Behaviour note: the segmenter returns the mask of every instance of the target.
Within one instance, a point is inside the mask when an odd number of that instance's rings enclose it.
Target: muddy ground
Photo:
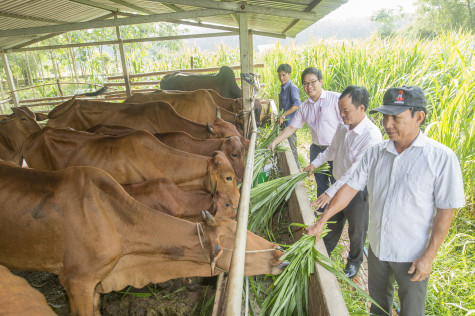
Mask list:
[[[210,278],[195,278],[180,280],[174,280],[160,284],[150,284],[140,290],[132,287],[128,287],[119,292],[114,292],[102,295],[100,308],[102,316],[178,316],[211,315],[216,287],[217,277]],[[44,272],[21,272],[16,274],[25,278],[31,285],[42,293],[53,310],[60,316],[70,316],[71,312],[68,300],[67,294],[56,275]],[[288,230],[289,221],[285,207],[282,213],[274,216],[273,225],[274,237],[277,243],[289,244],[293,242]],[[258,278],[265,288],[271,284],[271,278]]]

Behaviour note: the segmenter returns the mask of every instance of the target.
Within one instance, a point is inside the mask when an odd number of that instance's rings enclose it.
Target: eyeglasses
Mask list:
[[[310,82],[304,82],[303,85],[304,88],[310,86],[308,85],[315,86],[318,81],[319,80],[313,80]]]

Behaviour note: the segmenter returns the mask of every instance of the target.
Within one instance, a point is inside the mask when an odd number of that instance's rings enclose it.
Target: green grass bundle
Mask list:
[[[338,278],[346,282],[353,287],[370,301],[374,302],[367,293],[362,290],[342,272],[338,266],[326,256],[318,252],[315,248],[315,237],[304,234],[297,242],[289,246],[285,253],[280,259],[289,263],[289,264],[279,276],[274,278],[274,281],[269,290],[268,294],[261,307],[260,315],[284,316],[293,315],[308,315],[308,293],[310,278],[314,271],[316,262],[332,273]],[[322,238],[327,234],[329,230],[325,228],[321,236]],[[306,226],[301,224],[292,224],[298,226]]]
[[[265,165],[270,161],[271,161],[274,156],[275,155],[273,154],[278,152],[282,152],[287,150],[289,149],[281,144],[280,144],[275,147],[275,148],[273,153],[270,149],[264,148],[260,149],[256,149],[254,157],[253,178],[252,184],[256,185],[257,184],[257,180]]]
[[[289,199],[296,185],[305,178],[309,174],[306,172],[301,172],[269,181],[258,185],[251,189],[250,198],[250,212],[248,225],[248,229],[252,231],[261,233],[266,227],[267,229],[272,218],[277,209],[281,204]],[[321,172],[328,169],[328,165],[326,164],[318,168],[315,168],[314,172]]]
[[[276,210],[283,202],[288,200],[296,185],[308,175],[307,171],[279,178],[266,182],[262,183],[251,189],[250,198],[250,212],[248,225],[248,229],[254,232],[262,232],[264,228],[267,228]]]
[[[263,128],[259,128],[258,135],[259,133],[258,141],[257,139],[256,149],[264,149],[268,147],[271,143],[280,133],[280,127],[275,121],[274,123]]]

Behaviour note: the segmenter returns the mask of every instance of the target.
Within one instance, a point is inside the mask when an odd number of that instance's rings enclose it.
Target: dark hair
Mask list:
[[[356,109],[361,105],[364,105],[364,110],[366,111],[368,107],[369,99],[369,94],[366,88],[362,86],[361,87],[353,85],[349,85],[351,86],[346,87],[339,97],[339,101],[348,95],[350,95],[351,96],[352,102]]]
[[[426,108],[424,107],[412,107],[410,108],[411,112],[411,117],[414,117],[415,113],[421,111],[425,113],[426,115],[427,111],[426,113]],[[425,116],[423,120],[421,123],[421,125],[424,124],[425,120]]]
[[[304,78],[306,75],[311,74],[315,74],[317,77],[319,81],[323,78],[321,70],[318,69],[314,67],[308,67],[302,72],[301,79],[303,85]]]
[[[290,74],[291,72],[291,66],[288,64],[283,64],[279,65],[279,66],[277,70],[277,74],[278,73],[282,71]]]

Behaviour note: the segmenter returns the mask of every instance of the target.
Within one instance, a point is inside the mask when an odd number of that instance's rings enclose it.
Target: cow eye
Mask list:
[[[226,203],[226,207],[230,207],[230,203]]]
[[[232,181],[232,177],[226,177],[227,182],[228,181]]]
[[[21,121],[26,121],[26,118],[23,118],[22,116]]]
[[[236,153],[232,153],[231,156],[235,158],[238,156]]]

